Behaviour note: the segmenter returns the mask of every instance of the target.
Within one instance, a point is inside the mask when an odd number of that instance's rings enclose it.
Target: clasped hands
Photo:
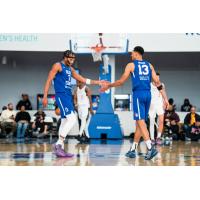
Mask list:
[[[104,92],[110,88],[111,83],[108,81],[104,80],[100,80],[99,86],[100,85],[101,86],[100,91],[101,92],[103,93]]]

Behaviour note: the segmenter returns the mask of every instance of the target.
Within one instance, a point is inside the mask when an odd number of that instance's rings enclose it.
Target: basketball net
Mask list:
[[[103,50],[106,48],[100,44],[98,45],[95,46],[97,47],[93,47],[91,48],[92,50],[93,61],[95,62],[102,61],[102,56]]]

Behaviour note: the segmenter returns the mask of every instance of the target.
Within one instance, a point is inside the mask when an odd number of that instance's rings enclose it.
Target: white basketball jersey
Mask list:
[[[86,86],[84,86],[81,90],[78,86],[77,89],[77,100],[78,106],[87,106],[89,109],[90,105],[89,98],[88,97],[85,90],[86,90]]]
[[[163,103],[163,99],[161,94],[157,88],[152,82],[151,84],[151,102],[154,103]]]

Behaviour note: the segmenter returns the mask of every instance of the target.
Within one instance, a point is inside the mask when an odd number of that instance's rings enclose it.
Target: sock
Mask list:
[[[161,138],[162,133],[160,132],[157,133],[157,138]]]
[[[130,150],[133,151],[133,150],[137,150],[138,144],[139,143],[133,142],[132,146]]]
[[[149,140],[145,141],[146,144],[149,151],[152,147],[151,140]]]
[[[64,139],[60,137],[59,137],[58,141],[56,143],[57,146],[58,144],[61,145],[62,149],[64,149]]]

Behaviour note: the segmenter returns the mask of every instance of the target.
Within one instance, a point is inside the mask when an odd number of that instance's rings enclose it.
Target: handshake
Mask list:
[[[104,92],[110,88],[111,87],[111,83],[108,81],[104,80],[100,80],[99,84],[101,87],[99,91],[103,93]]]

